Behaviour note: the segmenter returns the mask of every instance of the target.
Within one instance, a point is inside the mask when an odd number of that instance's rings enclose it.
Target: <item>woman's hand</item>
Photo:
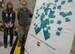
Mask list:
[[[9,28],[9,25],[5,23],[5,27],[8,28]]]
[[[10,28],[14,27],[13,26],[13,22],[11,25],[10,23]]]

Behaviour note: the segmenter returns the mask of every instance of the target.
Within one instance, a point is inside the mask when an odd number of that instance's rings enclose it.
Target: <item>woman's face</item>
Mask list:
[[[11,3],[10,5],[9,3],[8,8],[11,9],[12,7]]]

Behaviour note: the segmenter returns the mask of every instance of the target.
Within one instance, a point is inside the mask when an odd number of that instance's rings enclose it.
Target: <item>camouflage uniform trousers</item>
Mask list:
[[[25,44],[27,37],[27,36],[29,29],[30,25],[24,26],[18,25],[18,39],[20,43],[22,42],[23,43],[24,42]]]

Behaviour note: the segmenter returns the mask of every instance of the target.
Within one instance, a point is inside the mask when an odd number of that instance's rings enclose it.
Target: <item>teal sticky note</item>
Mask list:
[[[50,17],[48,18],[55,18],[55,17],[54,13],[56,12],[51,10],[48,16]]]
[[[68,0],[68,4],[70,2],[73,2],[73,0]]]
[[[45,7],[42,8],[45,9]]]
[[[54,14],[56,12],[51,10],[50,12],[52,13],[49,14]]]
[[[50,20],[50,24],[53,24],[54,22],[54,20]]]
[[[46,24],[47,26],[46,21],[42,21],[41,24],[41,28],[43,28],[47,27]]]
[[[37,29],[37,26],[34,26],[34,29]]]
[[[67,16],[72,15],[72,12],[71,11],[67,13]]]
[[[57,0],[55,0],[55,3],[59,1]]]
[[[42,7],[39,8],[42,9]]]
[[[49,14],[49,18],[55,18],[55,15],[53,15]]]
[[[38,14],[38,18],[40,15],[41,14]]]
[[[60,12],[60,15],[64,18],[67,16],[66,13],[62,12]]]
[[[61,3],[62,5],[65,4],[65,1],[62,1]]]
[[[36,23],[34,23],[34,26],[36,26]]]
[[[48,3],[46,8],[49,8],[50,6],[50,2],[49,5]]]
[[[57,24],[61,24],[61,21],[59,20],[58,19]]]
[[[44,19],[45,15],[43,12],[40,18],[41,21]]]
[[[49,30],[52,28],[50,27],[46,28]]]
[[[38,17],[35,17],[36,20]]]
[[[44,10],[45,15],[49,14],[48,13],[48,8]]]
[[[65,18],[65,22],[70,22],[70,19],[69,18]]]
[[[45,3],[42,4],[45,5]]]
[[[54,11],[56,8],[56,6],[53,6]]]
[[[58,36],[60,36],[61,33],[57,31],[56,34]]]
[[[34,24],[34,28],[35,30],[38,26],[35,22]]]
[[[57,27],[58,31],[62,31],[63,28],[58,28]]]
[[[61,9],[61,5],[60,5],[56,7],[59,9]]]

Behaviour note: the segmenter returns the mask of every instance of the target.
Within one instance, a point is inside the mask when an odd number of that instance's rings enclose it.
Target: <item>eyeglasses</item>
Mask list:
[[[24,5],[28,5],[26,4],[21,4]]]

